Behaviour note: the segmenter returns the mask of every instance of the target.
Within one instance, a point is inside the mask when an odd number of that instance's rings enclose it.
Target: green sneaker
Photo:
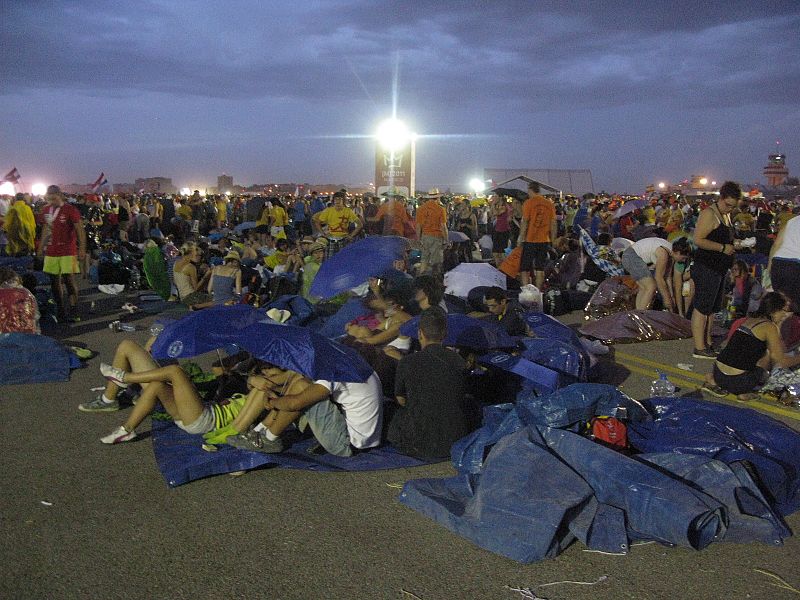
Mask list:
[[[102,394],[97,396],[94,400],[85,403],[79,404],[79,410],[83,412],[111,412],[120,410],[120,405],[116,399],[110,403],[103,401]]]

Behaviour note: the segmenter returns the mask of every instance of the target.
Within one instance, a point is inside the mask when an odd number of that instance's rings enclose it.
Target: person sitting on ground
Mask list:
[[[364,383],[336,382],[324,380],[312,381],[291,370],[274,368],[263,373],[263,379],[252,382],[264,397],[249,397],[241,413],[242,418],[232,422],[231,426],[212,433],[205,438],[208,443],[219,443],[224,439],[226,443],[236,448],[266,453],[280,453],[287,447],[280,435],[295,421],[302,432],[308,426],[321,447],[330,454],[342,457],[352,456],[357,451],[380,445],[383,417],[383,397],[380,380],[375,372]],[[265,409],[270,412],[254,429],[246,429]]]
[[[305,256],[302,271],[302,282],[300,295],[314,305],[319,302],[321,298],[310,295],[310,289],[324,259],[326,245],[322,242],[317,242],[310,245],[306,250],[307,256]]]
[[[303,263],[297,250],[290,250],[290,243],[286,238],[276,239],[276,251],[264,259],[264,264],[276,274],[295,273],[302,269]]]
[[[358,342],[375,346],[385,345],[398,337],[400,326],[413,317],[405,310],[403,295],[397,290],[390,290],[382,296],[384,307],[377,328],[372,330],[362,325],[350,324],[346,325],[346,332]]]
[[[202,278],[198,280],[198,267],[201,263],[201,250],[195,242],[186,242],[181,248],[181,256],[173,267],[173,277],[180,301],[187,306],[208,304],[212,299],[211,295],[202,291],[207,284],[211,271],[207,271]]]
[[[636,280],[639,287],[636,298],[636,310],[645,310],[651,307],[657,289],[660,294],[665,308],[671,312],[675,312],[676,306],[672,293],[672,265],[674,260],[682,261],[692,253],[687,238],[681,238],[672,243],[660,238],[646,238],[636,242],[622,253],[622,264],[626,271]],[[650,266],[654,266],[655,276],[650,271]]]
[[[212,294],[213,299],[212,304],[215,305],[235,303],[236,299],[240,297],[242,292],[240,257],[236,251],[230,251],[225,255],[223,264],[217,266],[212,269],[207,291]]]
[[[137,437],[135,429],[155,407],[159,401],[178,427],[191,434],[204,434],[224,427],[233,421],[249,398],[263,402],[265,392],[259,387],[249,385],[250,390],[247,397],[238,394],[221,402],[204,403],[186,372],[178,364],[137,372],[126,371],[122,368],[103,363],[100,367],[101,374],[118,388],[126,388],[130,383],[146,384],[133,409],[124,424],[118,427],[99,441],[105,444],[115,444],[130,441]],[[250,374],[257,376],[268,370],[270,366],[259,362]]]
[[[499,287],[495,286],[488,289],[484,297],[484,303],[490,314],[482,317],[485,320],[498,323],[509,335],[514,336],[528,335],[528,327],[521,315],[520,307],[515,303],[510,303],[504,290]]]
[[[395,397],[399,405],[389,423],[387,439],[403,453],[424,460],[443,460],[449,458],[452,444],[470,433],[477,424],[478,408],[468,406],[466,391],[466,362],[455,352],[447,349],[441,344],[447,333],[447,315],[441,308],[435,306],[424,310],[419,319],[419,339],[422,350],[402,358],[398,366],[395,381]]]
[[[731,290],[732,296],[731,300],[734,311],[733,319],[740,318],[754,312],[757,308],[763,295],[764,291],[761,285],[751,274],[750,270],[745,262],[741,260],[736,260],[731,268],[730,273],[732,288]]]
[[[737,395],[737,400],[744,401],[755,399],[758,395],[753,392],[766,382],[769,369],[773,366],[790,369],[800,365],[800,356],[786,356],[780,333],[780,324],[792,314],[787,297],[777,292],[770,292],[764,296],[758,308],[752,316],[743,320],[733,332],[725,348],[721,351],[714,364],[713,373],[708,375],[702,389],[718,397],[723,397],[730,393]]]
[[[414,299],[421,312],[433,307],[438,307],[447,313],[447,308],[443,299],[444,293],[444,288],[440,279],[432,275],[424,274],[415,278],[413,286],[414,290]],[[409,352],[413,344],[411,338],[404,336],[399,336],[384,347],[384,354],[396,360],[400,360],[405,355]]]

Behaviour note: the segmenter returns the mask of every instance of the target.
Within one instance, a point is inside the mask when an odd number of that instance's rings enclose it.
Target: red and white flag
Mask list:
[[[15,166],[12,170],[7,173],[3,179],[3,181],[13,183],[11,184],[16,184],[20,181],[21,176],[17,168]]]

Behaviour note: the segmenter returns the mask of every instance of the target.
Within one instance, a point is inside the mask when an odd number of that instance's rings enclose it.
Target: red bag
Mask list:
[[[613,417],[596,417],[591,420],[591,434],[594,440],[614,449],[623,450],[628,447],[627,432],[627,428],[623,422]]]

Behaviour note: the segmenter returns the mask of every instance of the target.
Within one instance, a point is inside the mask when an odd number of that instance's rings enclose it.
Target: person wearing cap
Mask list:
[[[447,215],[446,210],[440,201],[441,194],[437,188],[431,188],[425,197],[426,201],[418,208],[416,218],[416,231],[420,241],[421,251],[420,273],[426,273],[430,271],[437,273],[441,272],[444,259],[444,249],[448,242]]]
[[[223,264],[213,268],[211,276],[209,280],[208,291],[212,296],[213,299],[211,304],[215,305],[228,304],[234,303],[241,295],[242,288],[241,281],[242,274],[240,264],[241,260],[238,252],[231,250],[224,256]]]
[[[77,306],[77,289],[74,278],[74,274],[80,273],[80,263],[85,259],[86,247],[85,232],[78,209],[73,205],[66,203],[63,195],[58,186],[52,185],[47,188],[46,198],[48,205],[43,211],[45,221],[38,255],[44,255],[43,271],[50,275],[53,296],[57,306],[57,316],[59,320],[79,320],[76,314],[69,314]],[[65,302],[62,284],[66,285],[69,298]]]
[[[313,281],[317,274],[324,259],[325,253],[326,245],[323,241],[319,241],[312,244],[305,250],[306,254],[302,271],[302,282],[300,295],[311,303],[316,304],[321,298],[310,295],[310,289]]]
[[[382,234],[406,237],[407,225],[411,223],[411,219],[406,209],[404,202],[406,195],[398,188],[393,187],[382,194],[386,199],[371,219],[374,222],[378,223],[382,221]]]
[[[341,190],[333,194],[334,205],[312,216],[315,231],[322,231],[323,226],[327,228],[326,235],[330,242],[328,249],[329,254],[335,252],[350,240],[354,239],[362,231],[364,223],[350,208],[343,205],[347,193]],[[355,227],[351,233],[351,226]]]

